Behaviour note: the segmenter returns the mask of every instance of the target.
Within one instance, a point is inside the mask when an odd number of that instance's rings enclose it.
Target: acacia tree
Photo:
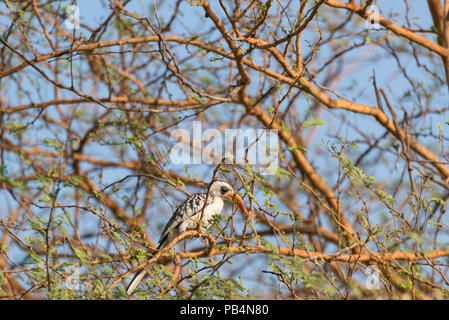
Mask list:
[[[126,298],[125,286],[138,267],[146,266],[150,275],[133,297],[156,299],[184,298],[371,299],[443,299],[448,297],[448,219],[445,202],[449,195],[448,137],[449,39],[449,0],[357,1],[313,0],[155,1],[144,5],[136,1],[105,1],[87,5],[73,1],[8,1],[0,3],[0,198],[0,297],[7,299]],[[208,141],[171,140],[176,129],[191,129],[194,121],[199,121],[203,129],[263,129],[278,130],[278,167],[272,175],[262,175],[254,163],[226,161],[177,164],[169,157],[176,142],[203,152]],[[203,190],[215,179],[227,180],[238,190],[250,212],[245,217],[228,205],[216,219],[205,241],[185,240],[194,230],[176,239],[177,245],[150,258],[162,227],[186,194]]]

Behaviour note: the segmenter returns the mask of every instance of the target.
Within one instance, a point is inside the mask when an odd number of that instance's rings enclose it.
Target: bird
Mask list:
[[[211,184],[207,193],[200,193],[194,194],[187,198],[184,202],[179,205],[165,226],[158,242],[157,251],[165,248],[170,245],[173,240],[186,231],[193,230],[197,230],[198,223],[201,219],[200,225],[205,227],[206,229],[210,227],[212,217],[221,213],[224,205],[224,200],[235,200],[237,204],[244,214],[248,213],[244,204],[240,197],[231,185],[218,179]],[[136,274],[127,287],[127,294],[131,295],[148,272],[144,269],[136,273]]]

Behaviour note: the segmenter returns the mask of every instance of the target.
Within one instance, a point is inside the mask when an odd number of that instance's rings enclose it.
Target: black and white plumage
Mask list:
[[[163,249],[170,245],[174,239],[186,231],[194,230],[198,227],[198,223],[201,218],[201,225],[208,229],[210,222],[213,216],[218,214],[222,211],[224,204],[224,199],[235,199],[241,210],[246,214],[247,212],[242,200],[234,190],[228,183],[221,181],[214,181],[210,187],[208,193],[194,194],[177,207],[175,211],[163,230],[158,243],[157,250]],[[134,277],[128,286],[127,293],[129,295],[134,291],[146,274],[145,269],[141,269]]]

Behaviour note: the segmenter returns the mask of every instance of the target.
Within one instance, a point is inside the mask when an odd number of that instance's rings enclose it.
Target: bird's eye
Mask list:
[[[225,194],[230,190],[228,188],[223,186],[222,188],[221,186],[221,194]]]

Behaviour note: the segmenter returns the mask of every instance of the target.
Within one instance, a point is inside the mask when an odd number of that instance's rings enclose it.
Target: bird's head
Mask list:
[[[244,214],[248,214],[245,206],[242,200],[232,186],[227,183],[223,181],[216,181],[214,182],[213,182],[209,190],[210,194],[214,196],[221,197],[222,199],[235,200],[236,205],[237,204]]]

